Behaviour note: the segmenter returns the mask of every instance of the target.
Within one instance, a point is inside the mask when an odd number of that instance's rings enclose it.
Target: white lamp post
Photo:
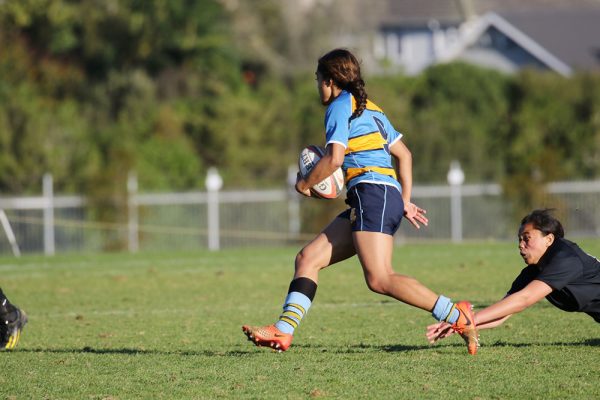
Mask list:
[[[219,205],[218,192],[222,187],[223,181],[216,168],[212,167],[208,169],[205,185],[206,185],[208,198],[207,205],[208,227],[208,246],[209,250],[214,251],[219,250],[220,246],[219,219]]]
[[[296,192],[295,187],[298,168],[295,164],[288,167],[287,181],[288,185],[288,205],[289,227],[289,232],[292,237],[296,238],[299,233],[301,228],[300,215],[300,195]]]
[[[462,205],[461,186],[464,182],[465,176],[459,162],[455,160],[450,163],[450,168],[447,175],[447,180],[451,188],[451,236],[453,242],[462,242]]]
[[[43,212],[44,234],[44,253],[47,255],[54,255],[55,253],[54,206],[53,182],[53,178],[51,174],[47,173],[43,175],[43,195],[46,203]]]
[[[128,198],[128,247],[130,252],[134,253],[139,250],[139,213],[137,201],[138,185],[137,176],[135,172],[129,171],[127,182]]]

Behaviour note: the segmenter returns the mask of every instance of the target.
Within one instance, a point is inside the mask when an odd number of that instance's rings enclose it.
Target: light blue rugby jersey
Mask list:
[[[380,108],[368,99],[366,108],[360,116],[349,123],[349,119],[356,107],[355,98],[347,91],[343,91],[328,107],[325,116],[326,144],[337,143],[345,147],[345,156],[342,168],[344,172],[347,190],[361,182],[391,185],[401,191],[392,162],[392,158],[389,152],[389,147],[402,137],[402,134],[396,131]]]

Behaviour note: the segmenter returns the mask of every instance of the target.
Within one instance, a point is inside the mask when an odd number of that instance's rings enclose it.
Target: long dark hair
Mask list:
[[[336,86],[351,93],[355,99],[357,107],[349,119],[351,120],[360,116],[367,106],[367,100],[368,96],[365,87],[365,83],[361,76],[360,65],[359,61],[349,50],[339,48],[331,51],[319,58],[317,70],[325,79],[331,79]]]
[[[552,215],[553,209],[538,209],[533,211],[522,219],[519,231],[523,228],[524,225],[529,223],[533,225],[534,228],[542,232],[545,236],[551,233],[556,237],[564,238],[564,230],[560,221]]]

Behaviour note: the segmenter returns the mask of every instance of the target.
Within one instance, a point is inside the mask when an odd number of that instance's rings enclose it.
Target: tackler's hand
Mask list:
[[[432,344],[455,333],[453,329],[451,324],[442,321],[428,326],[426,334],[428,341]]]

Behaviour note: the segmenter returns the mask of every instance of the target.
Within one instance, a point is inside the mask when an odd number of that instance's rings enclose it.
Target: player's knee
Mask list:
[[[376,276],[371,276],[366,278],[366,282],[369,289],[374,292],[380,294],[388,294],[388,280],[386,277]]]
[[[295,261],[295,267],[296,271],[305,271],[317,268],[314,261],[314,257],[311,257],[310,252],[303,248],[296,256]]]

